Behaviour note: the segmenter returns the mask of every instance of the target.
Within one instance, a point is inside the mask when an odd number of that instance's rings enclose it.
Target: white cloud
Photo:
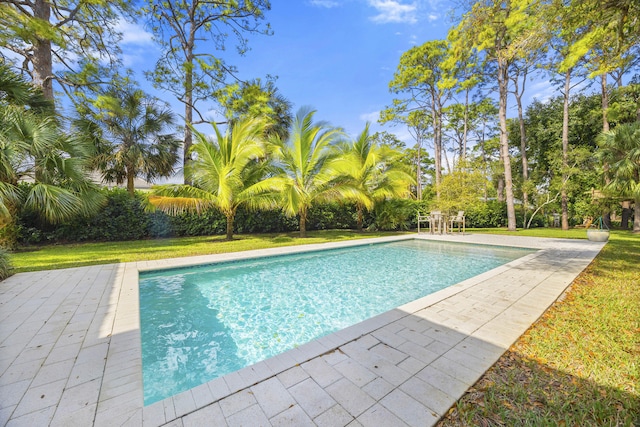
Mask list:
[[[330,0],[310,0],[310,4],[314,6],[327,8],[331,8],[340,6],[340,3],[336,1]]]
[[[406,23],[413,24],[417,22],[416,14],[417,10],[417,6],[416,3],[406,4],[402,4],[398,1],[394,0],[368,0],[369,5],[378,11],[378,15],[369,18],[374,22],[379,23]]]
[[[375,123],[378,121],[380,113],[379,111],[375,111],[373,112],[360,114],[359,118],[363,121],[368,122]]]
[[[558,93],[557,89],[547,80],[543,80],[535,83],[531,85],[530,90],[530,99],[536,99],[542,102],[546,102]]]
[[[153,44],[152,34],[148,32],[141,26],[136,23],[131,23],[121,18],[116,25],[116,30],[122,34],[122,43],[132,45],[149,45]]]
[[[438,14],[432,13],[428,15],[428,21],[431,22],[438,20],[441,17]]]

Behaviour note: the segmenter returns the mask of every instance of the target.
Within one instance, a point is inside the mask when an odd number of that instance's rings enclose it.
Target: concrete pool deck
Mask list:
[[[432,426],[483,373],[535,322],[600,251],[604,244],[580,240],[551,239],[475,234],[436,236],[416,234],[399,237],[534,248],[538,251],[480,275],[284,353],[156,403],[143,407],[142,368],[138,304],[138,271],[227,260],[393,240],[398,238],[374,239],[145,262],[114,264],[17,274],[0,283],[0,426],[121,426],[219,426],[348,426]]]

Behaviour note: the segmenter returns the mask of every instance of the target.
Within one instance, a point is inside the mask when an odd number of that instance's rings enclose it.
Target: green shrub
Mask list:
[[[313,205],[309,210],[307,221],[307,230],[344,229],[355,229],[357,225],[357,214],[355,204],[351,203],[326,203]]]
[[[417,213],[423,206],[423,202],[407,199],[392,199],[377,203],[372,212],[372,223],[368,228],[372,230],[395,231],[406,230],[417,227]]]
[[[123,189],[104,189],[107,201],[104,207],[91,217],[79,217],[56,225],[48,224],[42,224],[35,215],[27,212],[21,212],[18,219],[19,229],[19,241],[23,244],[32,244],[50,242],[114,241],[142,239],[148,237],[149,215],[145,212],[141,196],[132,197]]]
[[[298,229],[298,221],[297,217],[288,217],[280,210],[250,210],[239,208],[236,215],[235,226],[236,233],[267,233],[290,232]]]
[[[466,226],[476,228],[486,228],[501,227],[507,225],[506,203],[491,200],[484,203],[477,204],[465,211]]]
[[[35,215],[23,212],[18,217],[18,238],[22,245],[45,243],[95,241],[118,241],[165,237],[180,237],[210,235],[223,235],[226,231],[226,218],[221,212],[213,208],[200,213],[188,212],[172,216],[159,211],[149,212],[144,209],[143,195],[139,194],[132,197],[123,189],[105,189],[106,203],[103,209],[92,217],[81,217],[56,225],[41,224]],[[377,205],[373,212],[366,212],[364,218],[364,227],[380,230],[404,230],[416,227],[416,212],[422,203],[416,201],[396,199],[383,202]],[[234,233],[276,233],[298,231],[299,217],[287,217],[281,210],[251,211],[240,207],[237,212],[234,222]],[[352,203],[325,203],[313,205],[309,210],[307,222],[307,230],[344,229],[355,229],[357,220],[356,206]]]
[[[0,281],[3,280],[12,275],[12,267],[9,255],[4,249],[0,248]]]

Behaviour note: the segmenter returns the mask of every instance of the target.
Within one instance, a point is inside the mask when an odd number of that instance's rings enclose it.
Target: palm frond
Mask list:
[[[34,211],[43,217],[48,223],[57,223],[69,219],[82,212],[83,201],[79,194],[73,192],[67,189],[53,185],[41,183],[35,183],[28,191],[25,197],[24,206],[25,209]]]
[[[149,195],[148,198],[148,202],[157,209],[162,211],[170,215],[178,215],[187,212],[196,212],[199,214],[208,209],[215,206],[211,201],[196,198],[184,197],[172,197]]]

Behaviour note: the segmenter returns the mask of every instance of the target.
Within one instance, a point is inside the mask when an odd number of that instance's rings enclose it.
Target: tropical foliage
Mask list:
[[[387,145],[377,145],[369,134],[369,122],[364,129],[352,143],[344,143],[338,146],[339,152],[331,165],[337,173],[347,176],[352,180],[352,184],[358,189],[362,197],[356,201],[357,213],[357,229],[361,232],[363,227],[364,209],[371,210],[377,202],[392,198],[405,198],[410,196],[410,184],[415,183],[410,168],[400,162],[401,153]]]
[[[288,140],[274,139],[274,155],[276,166],[280,171],[279,186],[283,196],[283,210],[290,215],[298,215],[300,223],[300,237],[306,237],[306,223],[308,211],[314,202],[323,202],[339,200],[351,200],[367,204],[367,198],[349,177],[339,174],[332,162],[335,158],[335,146],[338,140],[343,134],[341,130],[330,127],[326,122],[313,122],[315,111],[303,107],[298,112],[294,121],[293,128]]]
[[[11,243],[13,239],[11,234],[16,212],[20,209],[34,212],[44,221],[53,223],[70,218],[76,215],[93,211],[99,207],[102,200],[95,185],[89,179],[87,168],[93,148],[87,141],[74,134],[68,135],[63,132],[53,112],[52,104],[44,100],[41,92],[3,66],[0,71],[0,211],[5,238]]]
[[[154,206],[166,212],[175,214],[188,210],[194,210],[200,212],[209,207],[215,207],[223,213],[227,220],[226,235],[229,240],[233,238],[233,221],[238,208],[242,205],[252,208],[271,208],[277,205],[276,178],[266,176],[270,171],[270,166],[265,160],[267,149],[264,133],[266,122],[258,118],[249,118],[235,121],[230,129],[224,133],[213,123],[214,139],[194,130],[196,141],[191,151],[194,157],[185,170],[185,175],[192,185],[169,185],[155,187],[148,201]]]
[[[604,174],[608,182],[603,189],[614,195],[633,199],[635,208],[633,231],[640,233],[640,122],[620,125],[610,131],[602,133],[598,141],[600,148],[598,156],[607,166]]]
[[[96,98],[91,108],[86,104],[79,107],[81,117],[74,123],[78,129],[86,133],[88,139],[92,140],[96,148],[96,152],[91,165],[102,172],[103,181],[110,183],[125,184],[130,195],[134,195],[134,178],[143,178],[151,183],[154,179],[173,176],[181,143],[175,136],[167,131],[175,123],[175,118],[169,109],[158,100],[149,96],[141,90],[129,85],[121,89],[113,86]]]

